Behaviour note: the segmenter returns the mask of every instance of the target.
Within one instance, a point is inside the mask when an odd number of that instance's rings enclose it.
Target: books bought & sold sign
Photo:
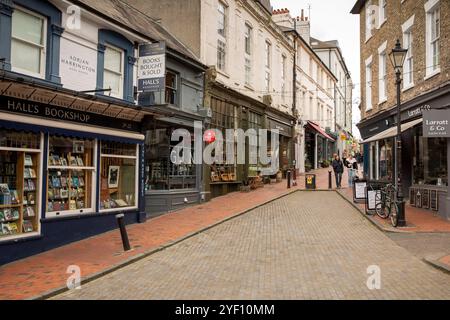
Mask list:
[[[165,71],[166,67],[165,56],[166,46],[165,42],[156,42],[158,43],[145,44],[139,45],[138,81],[138,92],[155,92],[164,90],[165,86]]]

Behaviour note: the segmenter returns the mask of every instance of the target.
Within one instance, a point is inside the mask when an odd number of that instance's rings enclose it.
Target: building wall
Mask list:
[[[379,85],[378,81],[379,75],[378,48],[387,40],[387,54],[394,48],[396,39],[402,40],[402,25],[414,15],[414,23],[412,28],[414,59],[414,86],[407,90],[403,90],[401,97],[403,103],[423,93],[429,91],[450,80],[450,53],[447,49],[450,45],[450,1],[440,0],[441,16],[440,58],[441,72],[428,79],[426,75],[426,49],[425,44],[426,40],[426,16],[424,5],[429,1],[425,0],[416,1],[408,0],[404,1],[396,0],[387,2],[387,21],[379,27],[376,22],[372,37],[366,40],[366,7],[362,9],[360,13],[361,55],[361,85],[362,106],[361,111],[362,119],[369,118],[382,111],[392,108],[396,103],[395,73],[389,60],[387,64],[387,101],[379,104]],[[372,94],[373,110],[367,110],[366,87],[366,60],[372,55]],[[373,5],[378,5],[378,0],[373,0]]]
[[[126,2],[144,12],[149,16],[160,22],[171,33],[177,36],[178,39],[188,46],[198,58],[200,58],[201,38],[200,20],[201,0],[126,0]]]
[[[228,5],[226,23],[227,27],[226,38],[227,50],[225,66],[225,70],[217,69],[218,75],[216,80],[243,94],[262,102],[264,96],[270,94],[272,98],[272,106],[290,114],[292,107],[292,100],[293,58],[294,50],[284,33],[272,22],[271,17],[261,6],[253,1],[226,1],[222,2]],[[201,59],[206,65],[217,66],[217,44],[219,36],[214,26],[218,25],[219,14],[217,9],[219,0],[202,0],[202,44]],[[244,35],[246,23],[252,27],[251,81],[249,86],[245,82],[245,58]],[[268,40],[271,44],[271,81],[270,90],[266,92],[265,83],[265,44]],[[281,84],[282,73],[281,68],[283,54],[286,58],[285,96],[283,100]]]

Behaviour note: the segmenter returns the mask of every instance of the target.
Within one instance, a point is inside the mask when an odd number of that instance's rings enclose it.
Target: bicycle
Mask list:
[[[384,219],[390,218],[392,223],[393,227],[398,227],[398,215],[399,209],[396,200],[397,190],[393,184],[389,184],[385,187],[381,188],[380,192],[377,192],[376,197],[376,203],[375,210],[378,216]]]

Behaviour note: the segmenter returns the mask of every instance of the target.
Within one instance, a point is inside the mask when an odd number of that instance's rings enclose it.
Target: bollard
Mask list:
[[[124,214],[120,214],[116,215],[116,219],[117,219],[121,235],[124,251],[128,251],[131,250],[131,249],[127,233],[124,221]]]
[[[294,169],[293,174],[293,181],[292,185],[295,186],[297,186],[297,171],[298,170]]]
[[[290,189],[291,187],[291,172],[289,169],[287,172],[287,188]]]
[[[329,171],[329,178],[328,176],[329,180],[329,189],[332,189],[332,171]]]

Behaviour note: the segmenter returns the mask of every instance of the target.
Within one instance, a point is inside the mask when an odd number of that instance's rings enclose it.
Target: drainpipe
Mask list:
[[[294,116],[297,108],[296,99],[297,94],[296,93],[296,88],[297,70],[296,71],[297,63],[297,54],[296,38],[296,34],[294,34],[294,54],[293,73],[293,103],[292,112]],[[296,18],[294,18],[294,27],[295,33],[297,29]]]

